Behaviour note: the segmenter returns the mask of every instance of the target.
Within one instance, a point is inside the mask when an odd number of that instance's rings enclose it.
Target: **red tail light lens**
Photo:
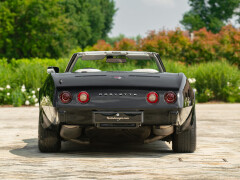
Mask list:
[[[165,102],[169,103],[167,104],[172,104],[176,102],[177,98],[177,97],[176,93],[175,93],[171,91],[170,91],[166,93],[165,92],[164,98]]]
[[[63,91],[60,95],[61,96],[59,96],[62,103],[66,104],[71,102],[72,101],[72,97],[71,93],[67,91]]]
[[[83,91],[79,93],[78,96],[78,101],[82,103],[88,103],[90,99],[90,97],[88,93],[84,91]]]
[[[155,92],[151,92],[147,94],[147,101],[150,103],[157,103],[159,101],[159,97],[157,93]]]

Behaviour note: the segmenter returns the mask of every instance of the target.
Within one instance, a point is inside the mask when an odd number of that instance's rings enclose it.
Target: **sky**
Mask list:
[[[120,35],[118,34],[123,34],[127,37],[136,37],[137,35],[146,36],[150,30],[154,30],[159,31],[157,30],[165,29],[169,30],[174,29],[177,27],[182,27],[179,22],[182,18],[184,13],[188,11],[191,8],[188,4],[188,0],[115,0],[118,10],[114,18],[114,25],[112,30],[109,36],[112,37]]]

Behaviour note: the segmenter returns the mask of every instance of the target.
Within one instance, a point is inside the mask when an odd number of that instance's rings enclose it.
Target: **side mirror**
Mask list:
[[[48,74],[55,73],[59,73],[59,68],[57,67],[51,66],[47,68],[47,72]]]

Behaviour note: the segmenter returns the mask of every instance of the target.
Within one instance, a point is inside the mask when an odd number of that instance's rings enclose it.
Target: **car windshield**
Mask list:
[[[125,56],[108,56],[102,59],[96,60],[86,59],[88,60],[86,60],[79,57],[76,62],[72,70],[72,72],[91,72],[110,71],[124,71],[143,72],[159,72],[159,69],[157,64],[155,60],[151,58],[149,59],[130,59]]]

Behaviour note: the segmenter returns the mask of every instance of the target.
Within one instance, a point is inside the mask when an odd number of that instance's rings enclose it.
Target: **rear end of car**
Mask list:
[[[96,87],[86,88],[59,88],[57,94],[57,107],[60,122],[68,124],[72,124],[84,126],[90,125],[100,128],[135,128],[146,125],[171,125],[175,120],[170,118],[169,114],[172,114],[180,109],[178,103],[178,91],[175,89],[164,90],[152,88],[147,89],[125,88]]]
[[[49,83],[44,87],[40,94],[42,95],[40,107],[40,131],[54,132],[50,140],[54,135],[55,141],[42,141],[40,136],[40,151],[45,152],[56,151],[60,149],[61,140],[72,141],[81,144],[88,144],[94,142],[127,142],[150,143],[158,140],[171,141],[175,142],[172,149],[176,152],[193,152],[195,149],[195,145],[188,147],[188,145],[181,145],[186,138],[178,137],[185,132],[190,132],[193,126],[195,113],[194,108],[194,94],[184,74],[165,73],[113,72],[90,72],[86,73],[54,73],[49,76]],[[47,143],[56,145],[46,149],[42,142]],[[46,134],[42,133],[42,140]]]

